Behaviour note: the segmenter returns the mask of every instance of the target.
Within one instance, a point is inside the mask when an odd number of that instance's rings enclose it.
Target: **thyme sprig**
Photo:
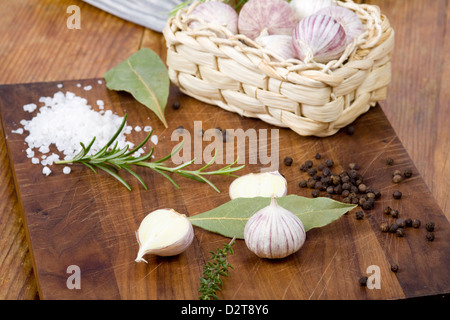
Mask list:
[[[228,277],[230,268],[233,269],[233,266],[228,262],[227,257],[229,254],[233,254],[234,252],[232,247],[235,242],[235,237],[228,244],[224,244],[223,249],[217,248],[216,252],[211,251],[212,256],[211,257],[207,264],[204,265],[203,277],[200,277],[200,286],[199,291],[201,294],[199,297],[200,300],[210,300],[212,299],[219,300],[215,292],[220,291],[223,284],[221,277],[222,276]]]
[[[175,187],[179,188],[179,186],[167,173],[177,174],[190,179],[206,183],[219,193],[220,191],[206,176],[218,175],[235,176],[230,174],[241,169],[246,165],[232,167],[237,163],[238,159],[233,163],[214,171],[204,171],[214,163],[217,153],[214,156],[206,165],[197,170],[188,170],[185,168],[195,162],[195,158],[176,167],[169,167],[164,162],[169,159],[183,147],[184,140],[168,155],[154,162],[149,161],[154,151],[153,146],[149,153],[139,157],[134,157],[133,154],[141,148],[149,139],[153,132],[152,129],[143,141],[131,150],[129,150],[129,144],[122,148],[118,148],[118,140],[111,149],[111,146],[122,131],[126,123],[127,115],[125,113],[121,125],[112,137],[99,151],[92,155],[89,153],[96,138],[95,136],[86,147],[81,141],[81,151],[71,159],[55,162],[55,164],[65,164],[80,163],[86,166],[96,173],[98,169],[102,170],[109,174],[120,182],[129,190],[131,190],[130,185],[117,173],[121,168],[136,178],[147,191],[148,188],[140,176],[131,169],[131,165],[149,168],[159,173],[169,180]]]

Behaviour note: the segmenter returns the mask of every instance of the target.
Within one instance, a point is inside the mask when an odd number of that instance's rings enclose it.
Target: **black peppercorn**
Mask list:
[[[390,225],[389,230],[390,233],[395,233],[397,230],[398,229],[398,225],[394,223]]]
[[[399,183],[403,180],[402,176],[398,175],[394,175],[392,179],[392,182],[395,183]]]
[[[406,178],[410,178],[412,175],[412,170],[408,168],[404,170],[404,177]]]
[[[328,167],[332,167],[334,164],[333,160],[329,159],[328,158],[325,162],[325,165]]]
[[[404,237],[405,233],[404,232],[404,228],[399,227],[396,231],[396,235],[399,237]]]
[[[322,176],[329,176],[331,174],[331,170],[328,168],[324,168],[322,171]]]
[[[405,218],[405,227],[412,227],[412,220],[411,218],[407,218],[406,220]]]
[[[388,206],[384,208],[383,213],[387,215],[390,215],[392,211],[392,209]]]
[[[355,130],[353,126],[347,126],[345,131],[347,135],[353,135]]]
[[[395,223],[401,228],[405,227],[405,220],[401,218],[397,218]]]
[[[427,232],[426,237],[427,240],[429,241],[433,241],[435,237],[433,232]]]
[[[359,220],[363,219],[364,215],[364,212],[362,211],[357,211],[355,215],[356,219]]]
[[[380,225],[380,230],[383,232],[388,232],[390,228],[389,224],[385,222]]]
[[[362,206],[364,210],[371,210],[373,208],[374,204],[372,201],[368,200],[364,202]]]
[[[348,197],[350,193],[350,191],[348,190],[342,190],[341,196],[342,195],[344,197]],[[341,185],[341,189],[344,189],[342,187]]]
[[[304,180],[302,180],[298,183],[299,187],[304,188],[308,187],[307,186],[307,181],[303,179]]]
[[[306,160],[308,161],[304,161],[306,162],[304,163],[307,168],[312,168],[313,164],[313,161],[311,160]]]
[[[308,168],[308,173],[311,177],[312,176],[316,175],[317,171],[318,170],[314,168],[310,168],[309,170]]]
[[[375,199],[379,199],[381,196],[381,192],[379,191],[374,191],[375,197]]]
[[[316,182],[313,178],[309,178],[307,182],[307,187],[310,188],[314,188]]]
[[[344,197],[342,200],[343,203],[347,203],[347,204],[351,203],[351,199],[348,197]]]
[[[421,224],[421,221],[418,219],[414,219],[412,222],[412,227],[415,228],[419,228]]]
[[[319,190],[321,190],[323,187],[323,185],[321,181],[317,181],[314,186],[314,189]]]
[[[399,267],[397,266],[399,265],[394,264],[392,265],[391,266],[391,271],[395,273],[398,272]]]
[[[398,218],[399,214],[399,210],[395,209],[391,210],[391,216],[394,218]]]
[[[319,160],[320,158],[321,160],[321,154],[317,153],[316,152],[315,159]]]
[[[392,173],[392,177],[396,176],[397,175],[402,176],[402,174],[400,170],[396,170]]]
[[[358,189],[360,192],[365,193],[367,189],[367,186],[364,184],[359,184]]]
[[[306,164],[302,164],[300,167],[300,171],[305,172],[309,169],[304,165]]]
[[[293,159],[290,157],[285,157],[283,162],[285,162],[283,163],[287,166],[291,166],[293,162]]]
[[[427,222],[425,225],[426,230],[430,232],[434,231],[435,225],[435,223],[433,222]]]
[[[402,197],[402,193],[398,190],[395,190],[393,193],[393,198],[396,199],[400,199]]]
[[[365,286],[367,285],[368,277],[364,276],[362,276],[359,280],[360,287],[361,286]]]
[[[351,170],[348,172],[348,176],[352,179],[357,179],[358,177],[358,172],[355,170]]]
[[[318,170],[321,171],[325,168],[325,165],[323,164],[319,164],[318,166]]]
[[[333,194],[334,192],[334,187],[330,186],[326,188],[326,190],[328,194]]]
[[[314,198],[319,197],[320,193],[320,191],[316,189],[311,192],[313,193],[311,193]]]
[[[350,177],[348,175],[345,175],[341,176],[341,182],[344,183],[349,183],[350,181]]]
[[[389,165],[393,165],[394,161],[392,158],[387,158],[386,160],[386,164]]]
[[[349,166],[350,169],[353,170],[359,170],[359,168],[358,164],[354,163],[350,163]]]
[[[342,194],[342,189],[341,185],[338,185],[334,187],[334,193],[338,194],[338,195]]]
[[[175,101],[172,105],[172,107],[174,110],[178,110],[180,107],[180,103],[177,101]]]

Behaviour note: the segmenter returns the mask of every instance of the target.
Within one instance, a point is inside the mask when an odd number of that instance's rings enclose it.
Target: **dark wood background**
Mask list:
[[[449,28],[449,6],[446,0],[371,0],[364,2],[378,5],[387,16],[396,33],[396,45],[393,57],[393,77],[387,100],[381,103],[382,108],[427,186],[448,219],[450,215],[448,176],[450,172],[449,159],[450,140],[448,123],[450,110],[449,106],[450,38],[446,32]],[[123,60],[143,46],[157,51],[164,59],[165,45],[161,35],[110,15],[80,1],[20,0],[14,1],[0,0],[3,14],[0,23],[0,84],[6,84],[54,81],[102,77],[105,71]],[[19,204],[7,153],[4,137],[0,136],[0,299],[39,299]],[[67,7],[75,3],[81,7],[82,30],[70,30],[66,29]]]

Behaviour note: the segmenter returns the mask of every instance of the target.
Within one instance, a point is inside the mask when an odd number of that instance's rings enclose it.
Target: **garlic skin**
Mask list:
[[[293,45],[298,58],[306,63],[310,62],[312,60],[321,63],[327,63],[332,60],[338,59],[342,54],[347,46],[345,30],[335,19],[327,15],[311,15],[301,20],[294,30],[293,35]]]
[[[226,28],[234,34],[238,33],[238,15],[234,8],[227,4],[222,2],[206,2],[200,4],[191,11],[190,16],[194,16],[199,18],[203,20],[207,23],[209,23],[224,27]],[[199,21],[192,21],[188,26],[194,29],[203,26]]]
[[[231,199],[242,198],[265,197],[281,197],[287,195],[287,180],[277,171],[272,172],[252,173],[237,178],[230,184],[229,193]]]
[[[261,36],[255,39],[255,42],[268,51],[268,53],[272,53],[275,55],[280,57],[285,60],[293,58],[296,56],[292,42],[292,36],[288,35],[268,35],[266,36]]]
[[[306,233],[303,224],[299,218],[291,212],[278,205],[276,198],[272,198],[271,204],[255,213],[247,222],[244,229],[244,239],[248,249],[261,258],[276,259],[280,259],[288,256],[298,251],[303,245],[306,239]]]
[[[181,214],[172,209],[158,209],[148,214],[142,221],[136,234],[137,239],[139,246],[139,250],[135,262],[148,262],[142,258],[147,254],[152,254],[160,256],[173,256],[179,254],[189,247],[193,240],[194,236],[193,226],[187,217],[183,214]]]
[[[361,35],[365,31],[361,20],[355,12],[346,8],[339,6],[330,6],[332,7],[327,7],[320,10],[316,13],[319,14],[328,15],[334,18],[338,22],[342,25],[346,34],[346,41],[347,45],[351,43],[355,39]]]
[[[335,2],[332,0],[291,0],[290,5],[294,11],[298,19],[300,20],[306,17],[316,13],[323,8],[324,8],[332,6],[337,6]]]
[[[242,6],[239,14],[238,25],[239,33],[246,35],[249,38],[253,40],[262,35],[282,34],[287,35],[291,35],[294,28],[298,22],[297,18],[294,11],[285,0],[250,0]]]

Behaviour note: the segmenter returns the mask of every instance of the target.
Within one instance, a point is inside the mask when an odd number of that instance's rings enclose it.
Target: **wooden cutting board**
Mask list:
[[[147,151],[153,145],[156,158],[166,156],[179,141],[171,141],[171,134],[181,125],[194,135],[194,121],[202,121],[202,128],[245,129],[279,129],[279,170],[288,179],[288,193],[311,197],[311,189],[298,188],[298,182],[307,176],[298,167],[309,158],[316,163],[329,158],[335,160],[333,171],[338,173],[354,161],[358,164],[368,186],[381,191],[382,196],[361,221],[354,218],[356,209],[323,228],[309,230],[305,244],[299,252],[281,260],[260,259],[248,250],[242,239],[234,245],[235,253],[228,259],[234,267],[218,295],[220,299],[397,299],[450,293],[450,250],[449,223],[433,198],[379,106],[373,108],[354,122],[355,133],[351,136],[342,131],[329,138],[302,137],[287,129],[277,128],[255,119],[244,118],[185,96],[176,88],[172,88],[166,112],[169,128],[165,128],[147,108],[139,104],[129,94],[110,91],[97,78],[77,81],[62,81],[63,88],[57,88],[59,82],[9,85],[0,86],[0,111],[18,195],[23,209],[23,216],[41,299],[197,299],[202,266],[210,259],[210,253],[231,239],[195,227],[195,239],[187,251],[173,258],[148,257],[148,264],[134,262],[138,248],[134,233],[146,214],[158,208],[169,207],[191,216],[207,211],[229,201],[227,190],[233,177],[215,177],[211,179],[222,192],[218,193],[205,184],[174,176],[181,189],[176,189],[167,179],[152,171],[136,170],[150,187],[146,192],[131,176],[121,175],[132,185],[132,192],[126,189],[114,179],[102,172],[95,174],[83,165],[73,165],[70,175],[63,174],[62,167],[51,166],[53,171],[49,176],[42,175],[42,166],[32,164],[25,151],[25,134],[12,133],[20,127],[20,119],[31,119],[33,115],[23,110],[23,104],[38,103],[40,96],[51,96],[58,91],[70,91],[85,98],[97,111],[96,100],[105,100],[105,108],[121,115],[128,113],[128,124],[134,126],[151,125],[159,139],[158,145],[148,144]],[[399,210],[400,216],[421,219],[422,228],[408,229],[404,238],[381,232],[378,225],[391,219],[381,212],[386,205]],[[374,265],[379,271],[380,288],[360,287],[359,277],[373,275]],[[390,182],[393,170],[411,168],[414,176],[397,185]],[[80,288],[69,289],[67,285],[73,273],[69,266],[76,266],[80,272]],[[424,225],[428,220],[436,223],[435,240],[431,243],[425,239],[426,232]],[[267,165],[249,164],[249,152],[246,152],[246,166],[239,174],[258,172]],[[140,142],[146,133],[133,131],[128,141]],[[399,201],[392,198],[392,191],[400,189],[404,195]],[[287,155],[295,159],[292,166],[285,166],[282,161]],[[182,107],[178,111],[170,108],[176,100]],[[395,160],[394,166],[386,166],[388,156]],[[391,272],[391,264],[399,265],[399,272]],[[323,155],[321,160],[314,160],[315,153]],[[82,88],[88,85],[93,86],[89,92]],[[202,147],[208,146],[211,142],[204,141]]]

